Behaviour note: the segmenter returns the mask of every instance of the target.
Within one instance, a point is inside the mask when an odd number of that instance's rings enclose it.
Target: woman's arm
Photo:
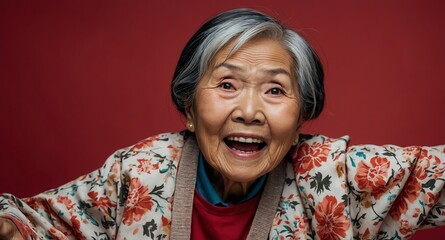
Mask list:
[[[3,194],[0,198],[0,217],[2,217],[3,228],[0,237],[13,236],[17,236],[19,231],[24,238],[31,236],[36,238],[40,237],[65,238],[69,237],[84,238],[88,238],[104,236],[112,237],[116,235],[116,230],[119,220],[117,214],[119,208],[121,204],[118,198],[123,198],[121,189],[126,183],[122,180],[121,169],[121,157],[122,151],[118,151],[107,159],[104,165],[99,169],[60,187],[45,192],[30,198],[19,199],[9,194]]]
[[[445,225],[445,195],[443,191],[445,183],[445,145],[433,147],[401,147],[390,145],[379,146],[371,145],[360,145],[347,147],[348,138],[332,139],[321,136],[311,136],[304,140],[293,154],[296,177],[296,182],[301,200],[295,197],[295,193],[286,198],[286,202],[302,203],[308,222],[301,225],[307,227],[306,231],[322,238],[329,236],[334,238],[375,239],[405,239],[413,235],[416,230],[426,227]],[[302,230],[293,229],[293,233]]]
[[[429,147],[400,147],[389,145],[384,146],[360,145],[349,148],[347,152],[346,161],[348,176],[351,220],[355,227],[362,237],[366,237],[366,233],[382,238],[390,236],[409,237],[419,228],[443,225],[445,224],[445,198],[442,193],[445,183],[445,146]]]
[[[120,150],[108,158],[104,165],[99,169],[60,187],[43,193],[31,198],[19,199],[9,194],[0,195],[0,216],[12,220],[18,228],[22,235],[36,239],[40,237],[62,239],[70,238],[83,239],[115,239],[121,235],[129,238],[138,239],[148,237],[153,238],[168,238],[170,231],[170,222],[176,172],[184,142],[184,133],[166,133],[147,138],[128,148]]]

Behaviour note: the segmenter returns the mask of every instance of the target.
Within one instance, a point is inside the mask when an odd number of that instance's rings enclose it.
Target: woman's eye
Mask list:
[[[232,84],[228,83],[229,82],[225,82],[221,84],[220,87],[227,90],[233,89],[233,88]]]
[[[282,89],[278,88],[273,88],[269,90],[270,94],[275,95],[280,95],[284,93]]]

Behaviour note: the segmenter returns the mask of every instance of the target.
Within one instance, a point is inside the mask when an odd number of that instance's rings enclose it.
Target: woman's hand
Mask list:
[[[13,240],[20,240],[24,239],[21,235],[16,225],[10,220],[9,219],[0,217],[0,240],[12,239]]]

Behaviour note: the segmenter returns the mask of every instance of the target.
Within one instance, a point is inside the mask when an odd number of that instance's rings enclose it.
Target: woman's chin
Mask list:
[[[234,171],[226,172],[224,175],[225,179],[226,177],[226,181],[228,180],[232,182],[236,182],[244,184],[250,184],[252,183],[263,175],[262,172],[257,171],[259,170],[251,169],[245,169],[247,170],[239,171]]]

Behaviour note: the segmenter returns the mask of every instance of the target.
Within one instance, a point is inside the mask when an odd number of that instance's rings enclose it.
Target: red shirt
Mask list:
[[[231,240],[229,239],[237,240],[246,239],[252,223],[260,198],[260,194],[242,203],[229,206],[216,206],[208,203],[195,189],[193,210],[192,214],[191,235],[191,240],[205,240],[212,239]]]

